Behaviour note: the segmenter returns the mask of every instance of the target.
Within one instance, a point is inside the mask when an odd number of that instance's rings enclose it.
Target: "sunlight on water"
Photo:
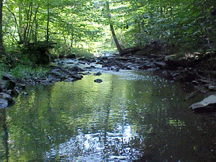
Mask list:
[[[74,82],[58,82],[54,84],[45,86],[28,87],[28,96],[21,95],[16,99],[17,103],[11,108],[1,113],[2,125],[4,125],[0,131],[1,135],[8,131],[9,135],[6,147],[2,144],[0,146],[0,153],[5,156],[0,156],[0,161],[5,161],[6,155],[9,155],[9,162],[20,161],[80,161],[84,162],[97,161],[132,161],[136,160],[145,161],[196,161],[202,159],[209,161],[215,158],[215,139],[214,137],[216,132],[214,118],[211,114],[205,116],[201,115],[195,114],[188,108],[192,103],[198,101],[203,96],[199,95],[188,101],[184,101],[186,94],[178,83],[171,82],[144,72],[123,71],[117,72],[112,72],[106,71],[101,76],[87,75],[81,80]],[[102,79],[102,83],[97,83],[93,81],[96,79]],[[0,138],[0,142],[4,143],[4,138]]]
[[[46,159],[51,159],[52,157],[56,157],[56,155],[58,155],[66,158],[63,160],[80,161],[102,161],[104,160],[104,156],[107,156],[109,160],[116,160],[114,159],[123,160],[127,160],[131,159],[130,154],[126,154],[126,152],[131,153],[132,149],[128,146],[126,147],[130,141],[130,139],[135,137],[135,134],[131,133],[133,132],[131,126],[124,126],[124,128],[123,129],[120,125],[118,131],[122,133],[115,133],[107,132],[106,135],[102,133],[88,134],[83,134],[81,130],[79,130],[79,135],[70,139],[70,140],[64,143],[60,144],[58,150],[54,148],[50,149],[53,151],[46,153]],[[121,156],[116,156],[112,155],[112,150],[108,151],[107,154],[103,151],[106,149],[111,149],[108,147],[115,147],[115,148]],[[123,150],[122,148],[123,144],[125,148]],[[139,152],[137,149],[137,154],[138,156]],[[109,146],[105,144],[108,142]]]

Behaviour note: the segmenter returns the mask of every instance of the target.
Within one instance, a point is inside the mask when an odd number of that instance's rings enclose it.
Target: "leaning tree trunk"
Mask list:
[[[109,25],[110,25],[110,29],[112,33],[113,38],[115,43],[120,55],[123,55],[124,53],[124,51],[119,43],[119,42],[116,36],[112,21],[111,20],[111,16],[109,7],[109,3],[110,2],[106,1],[106,5],[108,17]]]

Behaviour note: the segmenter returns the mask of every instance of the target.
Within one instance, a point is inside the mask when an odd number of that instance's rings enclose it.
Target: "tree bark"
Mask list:
[[[48,44],[49,40],[49,28],[50,14],[50,7],[49,0],[48,0],[47,7],[47,26],[46,37],[46,41]]]
[[[19,42],[22,43],[23,43],[22,30],[22,12],[21,14],[22,9],[20,5],[19,7],[19,24],[17,23],[15,14],[13,13],[12,13],[14,17],[15,21],[15,22],[17,25],[18,32],[19,38]]]
[[[35,14],[35,24],[34,37],[34,42],[37,42],[37,38],[38,28],[38,22]]]
[[[3,4],[3,0],[0,0],[0,60],[4,54],[5,56],[5,50],[3,44],[3,40],[2,25],[2,17],[3,13],[2,12]]]
[[[119,43],[119,42],[115,33],[115,32],[112,21],[111,20],[111,16],[110,12],[109,3],[110,2],[106,1],[107,14],[110,27],[111,32],[115,43],[120,55],[123,55],[124,53],[124,51]]]

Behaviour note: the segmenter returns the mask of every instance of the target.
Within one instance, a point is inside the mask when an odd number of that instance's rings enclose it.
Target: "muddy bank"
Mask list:
[[[96,75],[101,74],[101,71],[108,70],[118,71],[121,70],[149,70],[154,72],[155,74],[165,78],[184,83],[185,87],[190,87],[190,91],[188,91],[188,96],[184,99],[187,100],[195,95],[199,92],[205,93],[207,95],[215,93],[216,89],[216,66],[214,66],[216,62],[215,52],[211,52],[213,53],[208,53],[204,56],[201,57],[199,53],[188,54],[178,59],[175,55],[157,55],[153,54],[144,56],[136,55],[129,54],[125,56],[120,56],[116,55],[104,57],[92,58],[64,59],[58,59],[51,63],[49,67],[49,71],[45,77],[39,78],[34,77],[18,78],[7,74],[3,74],[2,79],[0,83],[0,108],[9,107],[14,104],[12,97],[18,95],[21,93],[27,94],[24,91],[26,85],[31,84],[31,85],[42,84],[51,84],[55,82],[62,81],[69,82],[76,81],[82,79],[83,75],[93,74]],[[185,88],[186,92],[189,88]]]

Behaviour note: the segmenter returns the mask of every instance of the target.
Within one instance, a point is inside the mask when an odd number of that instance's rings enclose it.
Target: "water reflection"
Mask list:
[[[46,86],[29,87],[28,96],[21,95],[16,99],[17,103],[12,108],[1,113],[1,127],[0,132],[2,136],[7,135],[5,130],[9,131],[9,138],[0,138],[0,151],[3,156],[0,156],[0,161],[7,161],[11,162],[16,161],[201,161],[212,161],[215,157],[216,144],[214,115],[210,114],[206,116],[192,113],[187,107],[194,102],[200,100],[199,95],[192,100],[184,101],[185,94],[178,84],[156,77],[150,75],[146,75],[141,72],[133,72],[126,71],[118,73],[105,73],[101,76],[87,75],[80,81],[69,83],[61,82]],[[95,83],[94,80],[98,78],[102,79],[103,83]]]
[[[4,161],[8,162],[9,149],[8,144],[9,146],[8,141],[8,131],[7,124],[6,115],[7,117],[6,112],[6,111],[7,110],[3,109],[1,110],[0,111],[0,124],[2,129],[0,129],[2,139],[1,137],[0,140],[0,159],[4,160]]]
[[[79,134],[75,137],[70,138],[68,141],[59,145],[58,149],[53,148],[52,151],[46,153],[46,158],[49,159],[56,159],[57,155],[61,157],[61,160],[70,161],[89,161],[118,160],[126,160],[133,159],[135,155],[136,156],[140,154],[139,151],[134,148],[130,147],[129,143],[134,136],[131,133],[131,127],[129,126],[125,126],[125,131],[121,133],[116,133],[106,132],[106,134],[102,133],[103,132],[92,134],[85,134],[80,130],[79,129]]]

